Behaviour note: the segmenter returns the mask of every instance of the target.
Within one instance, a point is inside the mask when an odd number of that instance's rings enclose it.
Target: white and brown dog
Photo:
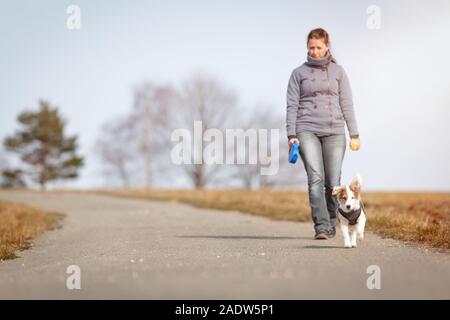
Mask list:
[[[340,227],[344,240],[344,245],[346,248],[357,247],[357,235],[359,240],[363,240],[364,236],[364,231],[366,220],[364,206],[361,200],[361,187],[362,179],[359,172],[350,185],[340,186],[333,187],[332,195],[336,196],[339,203],[339,207],[337,211],[337,216],[340,223]]]

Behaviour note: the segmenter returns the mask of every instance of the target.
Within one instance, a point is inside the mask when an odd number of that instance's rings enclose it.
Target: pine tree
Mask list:
[[[11,136],[5,138],[4,145],[8,151],[18,153],[23,163],[27,165],[27,169],[17,169],[40,185],[41,189],[45,189],[46,184],[50,181],[61,179],[69,179],[78,177],[78,171],[83,165],[83,158],[76,154],[77,148],[77,135],[68,137],[64,133],[64,129],[66,124],[59,114],[57,108],[52,108],[47,101],[39,100],[39,112],[25,111],[18,115],[17,120],[21,125],[21,129]],[[14,172],[14,169],[8,169],[3,172],[7,171]]]

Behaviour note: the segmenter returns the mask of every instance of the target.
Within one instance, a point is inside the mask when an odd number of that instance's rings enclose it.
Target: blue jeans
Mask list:
[[[327,232],[336,226],[336,211],[338,207],[338,201],[331,195],[333,187],[340,185],[342,169],[341,169],[346,147],[346,138],[344,134],[322,136],[309,132],[302,132],[297,134],[299,141],[299,152],[307,174],[308,182],[309,201],[311,209],[311,213],[316,233]]]

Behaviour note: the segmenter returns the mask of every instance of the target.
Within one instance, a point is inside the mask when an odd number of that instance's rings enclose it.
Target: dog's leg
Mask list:
[[[357,225],[358,237],[359,240],[363,240],[364,238],[364,232],[365,228],[366,218],[364,213],[362,213],[362,215],[360,217]]]
[[[355,226],[353,226],[351,232],[351,246],[353,247],[357,247],[357,227]]]
[[[349,234],[349,229],[347,223],[343,221],[340,222],[340,227],[344,240],[344,247],[349,248],[351,248],[352,247]]]

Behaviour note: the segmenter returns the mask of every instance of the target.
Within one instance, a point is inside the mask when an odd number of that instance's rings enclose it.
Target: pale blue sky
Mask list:
[[[305,37],[310,29],[320,26],[329,31],[334,55],[346,70],[351,82],[362,145],[359,153],[347,151],[343,168],[343,183],[360,171],[367,190],[450,190],[450,155],[447,123],[450,118],[450,43],[450,1],[435,1],[194,1],[68,1],[54,0],[28,1],[0,1],[0,139],[15,129],[15,116],[25,108],[36,108],[38,98],[44,98],[59,106],[69,121],[69,133],[79,133],[82,151],[87,157],[87,165],[78,181],[67,185],[77,187],[102,186],[92,146],[100,125],[112,116],[126,112],[132,104],[131,88],[143,80],[179,83],[192,72],[201,71],[216,75],[238,92],[242,108],[261,102],[271,105],[284,115],[286,87],[291,71],[306,60]],[[71,31],[66,28],[66,9],[71,3],[81,7],[82,30]],[[366,25],[368,6],[373,4],[381,7],[381,30],[369,30]]]

